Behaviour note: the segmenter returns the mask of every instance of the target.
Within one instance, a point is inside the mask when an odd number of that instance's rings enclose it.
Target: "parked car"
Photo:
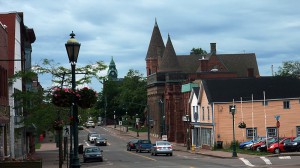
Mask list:
[[[261,145],[265,144],[266,140],[266,138],[262,139],[254,143],[250,148],[251,150],[255,150],[260,151],[258,149]],[[274,138],[270,137],[267,139],[268,141],[272,139]]]
[[[266,137],[258,137],[254,138],[254,140],[252,139],[248,141],[240,143],[239,148],[242,149],[251,149],[253,144],[254,143],[255,143],[265,138]]]
[[[139,139],[133,139],[129,141],[128,140],[126,147],[127,147],[127,151],[135,150],[136,148],[136,143],[137,143]]]
[[[90,127],[95,128],[95,123],[92,121],[87,121],[85,125],[87,129],[88,128]]]
[[[279,148],[278,145],[278,141],[271,144],[270,147],[267,148],[267,151],[272,153],[279,154],[281,152],[285,152],[284,145],[286,143],[290,142],[294,139],[296,138],[294,137],[285,137],[283,138],[279,138]]]
[[[173,154],[173,148],[171,144],[169,143],[171,142],[165,141],[156,141],[155,145],[154,143],[153,146],[151,148],[151,155],[155,155],[156,156],[158,154],[164,154],[172,156]]]
[[[92,143],[94,143],[94,141],[96,138],[100,138],[101,137],[100,134],[91,134],[89,138],[89,141]]]
[[[107,139],[103,137],[100,136],[100,137],[95,138],[94,140],[94,144],[97,146],[107,146]]]
[[[99,134],[96,132],[89,132],[87,135],[87,140],[90,141],[90,136],[93,134]]]
[[[300,136],[299,136],[297,137],[293,140],[293,141],[285,143],[284,146],[284,148],[287,152],[300,151]]]
[[[145,151],[150,152],[152,145],[150,140],[138,140],[138,142],[136,144],[136,152],[140,152]]]
[[[267,148],[270,147],[271,144],[277,141],[277,137],[273,137],[269,139],[268,138],[267,142],[267,144],[265,140],[264,143],[260,145],[260,146],[256,148],[257,151],[262,152],[264,151],[267,152]]]
[[[90,147],[86,147],[84,150],[83,155],[83,162],[91,161],[92,160],[96,160],[102,162],[103,160],[103,149],[102,151],[99,147],[95,146],[88,146]]]
[[[83,126],[79,125],[78,128],[78,130],[83,130],[85,128]]]

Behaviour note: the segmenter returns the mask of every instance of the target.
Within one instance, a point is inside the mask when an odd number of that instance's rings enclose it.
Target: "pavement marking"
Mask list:
[[[254,165],[250,163],[247,159],[241,158],[239,158],[240,160],[244,162],[244,164],[248,165],[246,166],[254,167]]]
[[[270,160],[265,157],[260,157],[267,165],[271,165],[272,164]]]
[[[145,156],[135,153],[128,151],[124,151],[133,155],[139,156],[153,161],[157,161],[158,160]]]
[[[279,159],[291,159],[291,157],[289,156],[279,156]]]

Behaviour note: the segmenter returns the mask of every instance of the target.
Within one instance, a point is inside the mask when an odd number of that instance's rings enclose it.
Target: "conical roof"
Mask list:
[[[148,49],[146,57],[146,59],[155,58],[157,58],[158,57],[158,52],[160,52],[159,54],[162,54],[164,51],[165,47],[160,31],[156,21],[155,19],[155,23],[152,34]]]
[[[159,64],[158,72],[180,72],[181,70],[173,45],[170,38],[170,35],[168,35],[168,39],[167,41],[166,48],[165,48],[163,56]]]

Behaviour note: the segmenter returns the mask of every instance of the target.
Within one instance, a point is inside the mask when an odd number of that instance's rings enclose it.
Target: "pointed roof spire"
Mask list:
[[[155,19],[155,23],[152,34],[148,49],[146,57],[146,59],[155,58],[157,59],[159,54],[164,52],[165,46],[159,29],[156,18]]]
[[[161,61],[159,65],[158,71],[161,72],[180,72],[181,70],[173,45],[169,34],[168,33],[168,38],[165,50],[163,54],[162,60]]]

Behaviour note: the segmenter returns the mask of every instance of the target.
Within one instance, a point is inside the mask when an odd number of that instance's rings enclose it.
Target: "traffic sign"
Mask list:
[[[280,124],[279,119],[276,124],[277,128],[281,127],[280,126]]]

